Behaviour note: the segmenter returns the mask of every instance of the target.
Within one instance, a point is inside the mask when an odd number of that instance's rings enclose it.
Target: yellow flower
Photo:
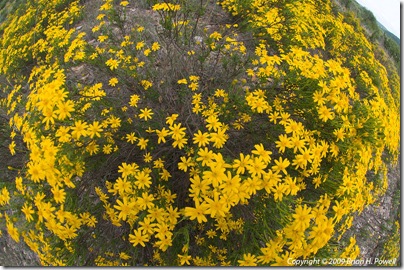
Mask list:
[[[48,128],[50,123],[53,124],[55,123],[56,114],[53,108],[45,108],[43,111],[43,115],[44,117],[42,121],[42,123],[45,123],[46,125],[46,129]]]
[[[340,129],[335,129],[333,132],[333,133],[336,137],[337,139],[337,143],[339,140],[344,141],[345,133],[344,128],[338,128]]]
[[[292,133],[292,135],[297,135],[304,128],[301,122],[297,122],[291,119],[290,119],[284,124],[285,126],[285,131],[288,135],[288,133]]]
[[[180,84],[188,84],[187,79],[183,78],[185,79],[178,80],[177,83]]]
[[[202,162],[202,166],[209,164],[214,156],[212,150],[210,150],[206,147],[199,149],[198,154],[197,161]]]
[[[199,129],[198,132],[194,134],[193,140],[194,144],[198,144],[198,147],[202,147],[209,143],[209,133],[202,133]]]
[[[151,53],[151,49],[147,48],[149,49],[144,50],[143,54],[146,56],[147,56]]]
[[[121,6],[125,7],[130,3],[127,1],[121,1],[120,4]]]
[[[145,46],[145,42],[143,41],[139,42],[136,44],[136,50],[140,50]]]
[[[181,127],[181,123],[178,124],[174,124],[168,128],[171,130],[170,133],[170,134],[174,140],[178,139],[182,139],[185,135],[185,127]]]
[[[135,179],[136,179],[135,184],[138,187],[136,188],[142,189],[146,187],[150,187],[151,183],[151,176],[150,178],[149,174],[145,173],[145,171],[141,171],[137,173],[136,172]]]
[[[154,114],[151,109],[146,108],[144,109],[139,110],[142,112],[139,114],[139,118],[143,119],[143,117],[146,122],[149,119],[151,119],[153,114]]]
[[[153,83],[147,80],[142,80],[140,83],[144,88],[146,90],[153,86]]]
[[[146,149],[149,139],[139,138],[137,146],[139,146],[141,150],[142,150]]]
[[[207,214],[211,214],[209,215],[213,218],[217,216],[220,217],[224,217],[227,212],[229,211],[229,208],[224,197],[220,197],[219,199],[219,194],[216,192],[214,192],[214,199],[208,198],[205,199],[207,206],[207,210],[204,212]]]
[[[15,227],[14,226],[11,222],[7,222],[6,225],[8,233],[11,237],[12,239],[18,243],[20,240],[20,235],[18,229]]]
[[[98,37],[98,41],[101,43],[108,39],[108,36],[106,35],[101,35],[99,36]]]
[[[154,198],[154,196],[153,195],[146,192],[143,192],[142,195],[142,197],[138,198],[137,203],[142,210],[150,209],[154,207],[154,202],[153,204]]]
[[[159,235],[157,234],[156,233],[156,237],[160,238],[163,237],[169,237],[171,233],[168,229],[168,227],[166,223],[165,225],[166,215],[164,209],[157,206],[153,206],[155,207],[149,208],[148,213],[150,214],[146,215],[151,218],[152,221],[156,220],[158,224],[157,223],[158,228],[155,229],[155,232],[160,233]]]
[[[260,249],[263,255],[258,256],[258,261],[264,263],[262,264],[267,264],[274,260],[277,254],[276,248],[277,250],[278,246],[273,240],[270,240],[270,242],[266,243],[266,246]]]
[[[192,258],[191,256],[186,254],[187,255],[183,255],[179,254],[177,255],[180,261],[180,265],[184,265],[185,264],[190,265],[190,261]]]
[[[138,95],[134,94],[133,94],[130,99],[129,105],[133,107],[137,107],[137,104],[140,99],[140,97]]]
[[[160,241],[158,241],[155,243],[159,249],[163,251],[164,253],[170,245],[171,247],[172,245],[172,238],[170,237],[166,237],[168,238],[160,238]]]
[[[338,156],[339,152],[339,147],[334,143],[333,142],[330,146],[330,151],[333,157],[334,157]]]
[[[9,145],[9,149],[11,154],[14,155],[16,153],[15,150],[15,145],[16,147],[15,141],[12,141]]]
[[[178,118],[178,114],[172,114],[172,115],[166,118],[166,124],[170,125],[171,126],[173,125],[174,121]]]
[[[294,195],[298,194],[297,193],[301,188],[301,186],[297,184],[296,183],[296,178],[293,178],[288,175],[285,178],[285,194],[288,195],[290,194],[294,196]]]
[[[286,169],[290,164],[289,160],[287,158],[283,159],[281,156],[279,159],[274,161],[276,165],[272,166],[272,170],[276,172],[277,173],[281,171],[286,175],[287,175],[287,173]]]
[[[207,190],[211,187],[209,186],[211,182],[207,179],[204,179],[202,182],[201,179],[198,175],[195,175],[194,177],[190,179],[191,183],[190,189],[189,190],[191,194],[190,193],[190,197],[195,197],[193,198],[200,196],[200,194],[203,195],[207,193]]]
[[[177,223],[178,219],[180,216],[180,212],[179,212],[177,207],[174,208],[170,205],[166,210],[168,211],[167,218],[168,219],[167,223],[169,224],[171,230],[172,229],[173,229]]]
[[[88,126],[87,133],[90,137],[90,138],[97,137],[101,137],[100,131],[101,132],[104,130],[101,127],[100,123],[98,121],[94,121],[93,123]]]
[[[244,189],[248,195],[252,195],[256,194],[256,192],[263,188],[263,182],[258,176],[254,176],[248,178],[243,182],[242,189]]]
[[[15,181],[16,189],[22,193],[23,195],[25,192],[25,188],[23,184],[23,180],[22,177],[19,176],[15,178]]]
[[[316,219],[316,226],[313,227],[312,230],[309,235],[308,239],[313,239],[311,243],[313,247],[313,248],[318,249],[324,246],[329,240],[332,236],[334,229],[333,219],[329,219],[324,215],[322,215],[317,218]]]
[[[123,178],[119,177],[116,181],[113,188],[118,192],[120,196],[123,196],[130,193],[132,191],[132,187],[130,182],[128,182],[126,177]],[[131,167],[129,170],[134,171]]]
[[[192,82],[188,85],[189,89],[191,89],[192,91],[196,91],[197,90],[199,86],[198,82]]]
[[[224,89],[216,89],[214,95],[216,97],[226,97],[226,93]]]
[[[5,205],[9,203],[10,197],[9,191],[8,191],[6,187],[3,187],[2,191],[0,195],[0,205],[4,206]]]
[[[208,124],[206,126],[210,132],[213,128],[214,131],[217,131],[221,126],[222,128],[222,124],[219,120],[216,115],[210,115],[206,120],[206,121]]]
[[[212,162],[212,163],[209,164],[210,168],[210,170],[205,170],[203,173],[203,178],[204,180],[208,180],[213,186],[214,187],[218,187],[222,182],[225,177],[226,177],[225,172],[225,168],[221,167],[223,166],[218,166]]]
[[[223,36],[219,33],[215,31],[216,32],[214,32],[211,34],[210,34],[209,38],[214,39],[217,41],[221,39],[222,37]]]
[[[265,163],[269,163],[271,161],[271,157],[269,156],[273,153],[270,151],[265,150],[263,145],[261,143],[254,146],[255,150],[252,151],[253,154],[257,155],[262,158],[262,159]]]
[[[64,190],[59,188],[59,187],[56,186],[51,189],[51,190],[53,194],[54,200],[58,203],[59,203],[63,204],[65,200],[66,194]]]
[[[256,256],[251,254],[252,253],[247,253],[249,254],[243,254],[243,258],[242,260],[238,260],[239,265],[242,266],[257,266],[257,260]]]
[[[154,233],[154,228],[156,225],[154,222],[153,224],[151,218],[147,217],[146,217],[143,219],[144,220],[139,222],[139,230],[144,231],[142,232],[146,235],[150,235]]]
[[[119,65],[120,62],[118,60],[110,58],[110,60],[109,58],[106,62],[106,65],[112,70],[117,69]]]
[[[103,153],[106,154],[110,154],[112,151],[112,145],[110,144],[106,144],[108,145],[104,145],[103,148]]]
[[[31,177],[31,180],[37,183],[44,179],[46,175],[42,168],[40,163],[30,161],[28,164],[28,173]]]
[[[292,136],[290,139],[291,146],[289,147],[291,148],[293,147],[294,154],[295,153],[298,151],[296,150],[303,151],[304,147],[305,147],[306,139],[301,137],[297,135],[296,136]]]
[[[164,11],[171,11],[171,12],[180,10],[180,5],[176,4],[177,5],[170,3],[159,3],[154,5],[153,5],[152,9],[155,11],[163,10]]]
[[[128,143],[129,141],[132,145],[137,139],[137,138],[134,133],[134,132],[131,133],[126,135],[126,139]]]
[[[160,49],[160,46],[158,42],[154,42],[152,45],[151,49],[153,50],[151,51],[156,51]]]
[[[270,121],[274,123],[275,124],[277,124],[277,120],[280,118],[279,113],[278,111],[273,111],[275,112],[271,112],[269,116]]]
[[[307,207],[306,203],[303,207],[300,204],[295,210],[295,214],[292,214],[293,219],[294,217],[293,224],[293,228],[298,231],[304,231],[309,227],[311,219],[315,216],[309,212],[311,212],[311,207]]]
[[[102,13],[100,14],[95,18],[98,20],[102,20],[105,16],[106,15]]]
[[[275,201],[282,201],[283,197],[283,195],[285,191],[286,188],[284,184],[280,184],[276,185],[276,186],[272,188],[273,194],[274,192],[274,197]]]
[[[118,79],[115,77],[114,77],[109,80],[109,84],[110,86],[114,86],[118,84]]]
[[[161,130],[155,130],[156,133],[158,137],[158,144],[163,143],[167,142],[166,141],[165,137],[169,135],[169,129],[168,131],[165,127]]]
[[[182,157],[180,158],[181,162],[178,163],[178,168],[183,171],[185,172],[189,169],[187,168],[194,165],[192,160],[191,157],[185,158],[187,157]]]
[[[227,174],[223,182],[219,187],[225,192],[229,194],[233,193],[236,194],[239,192],[239,189],[241,185],[241,179],[239,175],[237,174],[233,176],[232,175],[230,171],[227,171]]]
[[[27,201],[26,203],[25,201],[24,205],[21,210],[25,215],[26,220],[29,222],[33,220],[33,218],[32,214],[34,214],[34,210],[33,210],[31,205],[28,205]]]
[[[177,196],[175,193],[173,195],[170,190],[166,191],[164,194],[164,198],[166,199],[167,203],[174,203],[174,201]]]
[[[72,113],[75,109],[74,108],[74,103],[72,100],[68,100],[64,102],[58,102],[57,104],[57,108],[55,111],[56,114],[58,114],[58,118],[59,120],[63,120],[68,117],[71,117],[71,111]]]
[[[127,197],[123,197],[123,199],[122,201],[118,199],[116,202],[117,202],[117,205],[114,205],[114,208],[120,211],[118,217],[118,218],[123,220],[124,221],[126,220],[128,215],[130,215],[134,208],[135,204],[136,203],[132,201],[128,201]]]
[[[112,128],[116,128],[120,127],[121,119],[117,118],[119,117],[112,116],[108,118],[108,123],[110,124]]]
[[[105,3],[101,6],[99,10],[101,11],[104,10],[106,11],[111,9],[113,7],[111,3],[113,1],[104,1],[107,3]]]
[[[235,159],[233,164],[233,168],[238,170],[235,172],[240,175],[240,174],[244,174],[245,170],[250,162],[250,155],[245,155],[245,157],[243,153],[240,153],[240,157],[239,159]]]
[[[339,201],[335,201],[335,206],[332,207],[332,208],[335,213],[335,217],[337,222],[341,220],[344,215],[349,211],[346,210],[348,209],[344,207],[344,205],[339,203]]]
[[[226,129],[222,128],[220,128],[216,131],[218,132],[214,132],[210,133],[210,141],[213,142],[213,146],[216,148],[222,148],[226,142],[228,138],[228,136],[226,133]]]
[[[136,246],[140,244],[141,246],[145,247],[145,243],[149,241],[149,238],[147,234],[145,235],[141,233],[143,232],[139,229],[132,231],[135,233],[133,234],[129,234],[129,242],[133,244],[133,246]]]
[[[137,165],[136,163],[126,164],[128,163],[123,162],[122,165],[118,166],[118,172],[121,173],[123,178],[127,178],[127,176],[134,175],[137,171],[138,166]]]
[[[214,238],[217,234],[215,230],[211,229],[207,231],[206,234],[208,237],[209,238]]]
[[[88,126],[88,124],[87,123],[82,121],[83,120],[77,120],[79,121],[75,121],[75,123],[73,127],[70,129],[72,129],[72,133],[71,134],[73,138],[78,140],[81,136],[86,136],[88,131],[87,132]]]
[[[318,111],[319,117],[322,121],[327,122],[329,120],[330,120],[334,119],[335,115],[335,113],[331,111],[332,110],[325,106],[322,106],[318,108]]]
[[[198,223],[207,222],[207,218],[206,218],[205,214],[207,214],[208,205],[204,202],[201,204],[200,205],[199,200],[195,200],[195,207],[185,207],[184,215],[189,217],[191,221],[192,220],[197,219]]]
[[[315,91],[317,92],[314,92],[313,97],[314,102],[316,102],[318,106],[321,106],[325,104],[326,99],[324,97],[324,93],[319,91]]]
[[[264,172],[264,170],[267,166],[262,157],[260,155],[259,157],[255,157],[249,160],[249,164],[247,165],[247,169],[249,173],[253,176],[256,176],[261,177],[261,176]]]

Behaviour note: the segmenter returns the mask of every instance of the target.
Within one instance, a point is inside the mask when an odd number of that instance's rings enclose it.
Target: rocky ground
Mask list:
[[[366,263],[362,265],[369,265],[365,262],[374,262],[376,258],[381,258],[384,247],[384,245],[393,232],[393,225],[396,220],[401,220],[400,216],[401,196],[401,167],[399,163],[398,165],[390,168],[388,173],[389,185],[385,195],[382,197],[373,205],[366,207],[362,213],[354,219],[353,225],[350,232],[347,234],[356,236],[357,243],[360,248],[361,254],[359,259]],[[401,256],[397,260],[397,266],[401,266]]]
[[[39,266],[39,260],[36,254],[30,250],[28,246],[23,242],[16,243],[13,239],[10,238],[5,230],[2,230],[3,234],[0,238],[0,265],[5,266]]]

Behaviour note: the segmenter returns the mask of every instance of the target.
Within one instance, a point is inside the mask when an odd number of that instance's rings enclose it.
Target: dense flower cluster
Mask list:
[[[79,24],[84,9],[77,0],[44,1],[33,4],[29,1],[3,24],[0,52],[0,70],[6,81],[2,104],[9,120],[10,155],[21,155],[22,163],[14,168],[14,180],[1,184],[0,209],[9,234],[17,242],[22,238],[39,257],[43,265],[272,265],[288,265],[290,258],[332,257],[355,258],[360,254],[354,238],[341,240],[352,224],[353,218],[387,189],[387,162],[396,162],[399,148],[399,102],[396,98],[399,88],[398,74],[387,70],[375,57],[372,45],[360,30],[345,21],[343,14],[335,15],[330,1],[255,0],[251,1],[223,0],[218,4],[233,16],[241,18],[254,37],[250,43],[243,39],[238,24],[225,24],[212,28],[199,26],[196,20],[209,1],[158,1],[148,1],[150,19],[160,27],[155,34],[133,13],[139,2],[103,0],[92,25],[85,32]]]

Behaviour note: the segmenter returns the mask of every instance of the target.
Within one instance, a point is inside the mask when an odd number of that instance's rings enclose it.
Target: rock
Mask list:
[[[0,238],[0,265],[9,267],[18,266],[39,266],[40,264],[38,256],[32,251],[30,249],[22,240],[18,243],[17,243],[8,235],[7,231],[3,230],[3,234]]]

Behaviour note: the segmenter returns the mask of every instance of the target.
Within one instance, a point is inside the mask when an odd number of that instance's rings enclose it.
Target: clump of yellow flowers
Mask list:
[[[47,1],[39,0],[34,4],[29,0],[1,25],[0,66],[2,89],[1,106],[8,121],[7,135],[9,155],[19,157],[19,162],[9,167],[11,178],[0,181],[0,220],[15,241],[23,241],[37,254],[42,265],[195,265],[204,266],[233,265],[248,266],[289,265],[294,259],[335,258],[354,259],[360,254],[355,238],[345,239],[344,234],[352,225],[353,218],[387,190],[387,163],[397,161],[399,144],[399,78],[397,72],[385,68],[374,55],[373,48],[361,29],[347,23],[342,14],[335,15],[330,1],[224,0],[214,5],[208,1],[147,1],[149,16],[133,13],[143,5],[136,1],[103,0],[89,28],[79,25],[85,15],[82,1],[69,0]],[[209,8],[220,9],[227,16],[237,16],[249,30],[254,38],[246,39],[236,23],[211,24],[202,18]],[[146,28],[157,24],[156,30]]]

